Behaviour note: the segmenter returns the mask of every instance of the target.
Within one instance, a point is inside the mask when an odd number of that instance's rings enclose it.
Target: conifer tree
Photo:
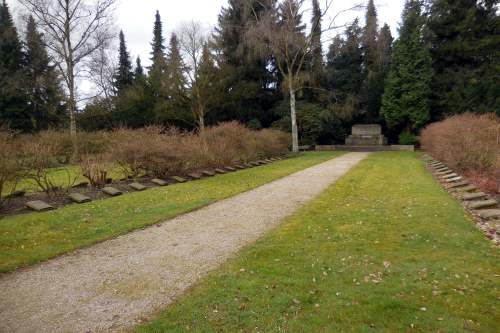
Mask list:
[[[395,43],[392,55],[392,65],[387,79],[382,103],[381,114],[390,128],[398,132],[405,131],[414,133],[428,122],[430,118],[430,104],[432,72],[432,63],[429,48],[423,38],[424,18],[421,13],[421,6],[419,0],[406,0],[402,18],[402,24],[399,31],[400,37]]]
[[[124,35],[122,30],[120,31],[119,38],[119,59],[117,72],[115,76],[115,80],[114,85],[118,94],[124,89],[130,86],[133,82],[133,76],[129,53],[127,49]]]
[[[378,34],[377,42],[378,54],[378,61],[382,75],[382,79],[385,79],[390,67],[392,47],[393,39],[389,25],[385,24],[380,30]]]
[[[140,56],[137,56],[136,61],[136,65],[134,71],[134,79],[137,80],[144,77],[144,70],[142,66]]]
[[[321,31],[322,27],[321,25],[322,15],[320,6],[318,0],[312,0],[312,7],[311,30],[312,28],[311,36],[312,40],[311,45],[312,50],[311,52],[312,56],[311,67],[311,84],[315,87],[319,86],[322,79],[324,66],[323,61],[323,53],[321,39]]]
[[[29,103],[28,111],[30,116],[33,130],[38,131],[59,125],[63,119],[64,113],[64,109],[62,103],[63,97],[63,93],[59,84],[59,79],[54,67],[51,63],[44,45],[42,34],[37,31],[35,21],[31,15],[28,20],[26,31],[26,46],[24,72],[26,78],[29,83],[26,87],[26,92]]]
[[[155,20],[153,32],[153,40],[151,43],[152,49],[151,56],[152,64],[149,69],[149,82],[151,86],[154,96],[159,97],[165,97],[167,94],[166,90],[167,84],[166,67],[165,50],[163,34],[162,27],[162,23],[159,11],[157,11],[155,16]]]
[[[33,130],[28,112],[27,111],[27,103],[24,85],[28,84],[23,75],[23,54],[20,40],[12,19],[9,8],[5,0],[0,5],[0,122],[14,129],[29,131]]]
[[[211,107],[217,99],[218,94],[217,91],[219,88],[217,84],[217,70],[209,48],[205,43],[202,53],[197,74],[192,87],[192,93],[194,101],[193,106],[193,112],[197,123],[200,130],[204,130],[206,120],[205,122],[206,115]]]
[[[466,112],[491,112],[496,110],[500,115],[500,16],[498,0],[433,0],[430,7],[428,23],[429,37],[433,62],[434,75],[432,87],[433,94],[432,105],[434,119],[439,119],[447,115]]]
[[[366,18],[366,22],[363,33],[363,43],[364,59],[363,63],[365,79],[363,84],[362,103],[362,107],[365,113],[365,121],[370,122],[378,122],[381,96],[380,85],[380,75],[379,52],[377,40],[378,31],[377,12],[373,0],[369,0],[367,7]]]

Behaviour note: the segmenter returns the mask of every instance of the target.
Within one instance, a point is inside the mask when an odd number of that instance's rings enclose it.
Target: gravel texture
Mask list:
[[[0,276],[0,332],[109,332],[126,329],[146,319],[154,312],[164,307],[209,271],[214,269],[233,255],[246,244],[254,241],[327,187],[365,157],[368,153],[349,153],[195,211],[164,222],[51,260],[37,265]]]

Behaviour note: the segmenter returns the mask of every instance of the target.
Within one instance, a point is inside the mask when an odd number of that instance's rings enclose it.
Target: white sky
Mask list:
[[[150,54],[154,16],[158,8],[162,19],[165,39],[168,44],[171,32],[176,30],[181,24],[192,20],[201,22],[209,28],[217,26],[217,19],[222,7],[227,6],[228,0],[118,0],[116,7],[116,29],[124,31],[128,49],[134,64],[136,56],[140,55],[143,66],[148,66]],[[397,35],[397,29],[404,3],[404,0],[374,0],[378,13],[379,27],[386,23],[390,25],[394,37]],[[340,11],[350,8],[359,3],[366,5],[369,0],[335,0],[328,16],[332,17]],[[362,25],[364,21],[365,9],[342,13],[337,19],[336,25],[340,25],[353,20],[356,16],[360,17]],[[20,33],[25,29],[20,18],[23,10],[16,0],[7,0],[17,24]],[[80,86],[81,90],[88,90],[87,82],[81,82]],[[323,8],[326,0],[320,0],[320,4]],[[304,16],[305,21],[310,20]]]

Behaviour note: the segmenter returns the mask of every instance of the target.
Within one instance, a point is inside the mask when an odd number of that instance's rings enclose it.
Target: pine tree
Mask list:
[[[141,78],[144,78],[144,70],[142,66],[140,57],[138,56],[137,55],[136,61],[136,65],[134,71],[134,78],[136,81]]]
[[[251,120],[256,120],[262,123],[268,121],[269,116],[265,109],[279,96],[279,82],[276,82],[277,72],[268,69],[273,60],[271,56],[259,54],[253,48],[248,45],[245,35],[250,24],[255,21],[254,15],[260,16],[267,9],[260,0],[229,0],[227,7],[223,8],[218,18],[218,26],[216,27],[214,44],[220,55],[218,61],[221,73],[222,85],[220,95],[224,95],[214,117],[221,121],[231,120],[235,119],[245,123]]]
[[[154,96],[161,98],[163,98],[167,95],[166,88],[168,83],[167,82],[166,67],[165,50],[161,18],[159,12],[157,11],[155,16],[155,20],[153,32],[153,40],[151,44],[152,48],[151,56],[152,64],[149,69],[149,82],[151,86]]]
[[[380,30],[378,34],[377,42],[378,56],[378,61],[382,74],[382,78],[385,79],[390,67],[393,38],[391,32],[389,25],[385,24]]]
[[[421,13],[421,6],[419,0],[406,0],[402,18],[402,24],[399,31],[400,37],[395,43],[392,55],[392,65],[386,83],[385,92],[383,96],[381,114],[384,118],[389,128],[397,132],[406,131],[414,133],[428,122],[430,118],[430,105],[432,70],[432,62],[428,46],[423,37],[424,18]]]
[[[28,111],[30,116],[33,130],[37,131],[60,125],[64,116],[64,109],[62,103],[63,97],[63,93],[59,84],[59,79],[54,67],[51,63],[44,45],[42,34],[37,31],[35,20],[30,16],[28,20],[26,31],[26,46],[24,72],[28,83],[26,90],[29,103]]]
[[[166,57],[166,81],[167,85],[165,89],[166,97],[166,102],[156,109],[156,116],[159,121],[164,122],[170,122],[175,124],[181,126],[181,123],[188,121],[190,114],[188,111],[188,102],[186,89],[187,85],[186,74],[187,68],[182,58],[179,47],[179,42],[176,34],[172,33],[170,41],[168,53]]]
[[[370,122],[375,122],[379,120],[379,113],[381,96],[380,83],[380,75],[379,52],[377,40],[378,31],[377,12],[373,0],[369,0],[367,7],[366,18],[366,22],[363,33],[363,41],[364,59],[363,63],[365,79],[363,84],[362,103],[362,107],[365,113],[365,121]]]
[[[4,0],[0,5],[0,123],[15,129],[25,131],[30,131],[33,129],[27,109],[27,101],[25,93],[25,85],[29,84],[23,74],[23,54],[20,40],[12,19],[8,5]]]
[[[312,39],[311,46],[312,59],[311,64],[311,83],[314,87],[318,87],[322,79],[324,66],[323,61],[323,53],[321,39],[321,9],[318,0],[313,0],[312,3],[313,8],[312,12],[311,27],[311,35]]]
[[[118,68],[115,77],[114,85],[118,93],[131,86],[133,82],[133,78],[132,67],[130,60],[129,52],[127,50],[125,39],[123,32],[124,31],[120,31],[119,38],[119,55]]]
[[[193,106],[193,112],[200,130],[204,129],[206,121],[206,115],[217,99],[218,94],[217,91],[219,88],[217,82],[218,73],[208,45],[205,43],[202,53],[197,74],[192,88]]]
[[[433,67],[435,74],[432,87],[433,94],[432,105],[434,119],[439,119],[447,115],[465,112],[491,112],[500,109],[500,68],[500,18],[498,4],[498,0],[487,0],[483,1],[469,0],[433,0],[430,9],[428,25]]]

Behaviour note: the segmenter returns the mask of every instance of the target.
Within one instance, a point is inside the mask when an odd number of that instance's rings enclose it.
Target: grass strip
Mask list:
[[[499,253],[466,216],[461,206],[440,187],[412,152],[384,152],[371,155],[310,203],[288,218],[276,229],[252,245],[245,247],[237,257],[213,272],[150,322],[136,328],[136,332],[398,332],[498,332],[499,294]]]
[[[42,213],[36,213],[7,217],[0,220],[0,272],[6,272],[25,266],[86,246],[123,234],[135,229],[147,226],[251,189],[340,155],[338,152],[322,152],[320,153],[306,153],[294,158],[276,162],[272,164],[191,182],[126,194],[122,196],[78,205],[72,205],[53,211]]]

